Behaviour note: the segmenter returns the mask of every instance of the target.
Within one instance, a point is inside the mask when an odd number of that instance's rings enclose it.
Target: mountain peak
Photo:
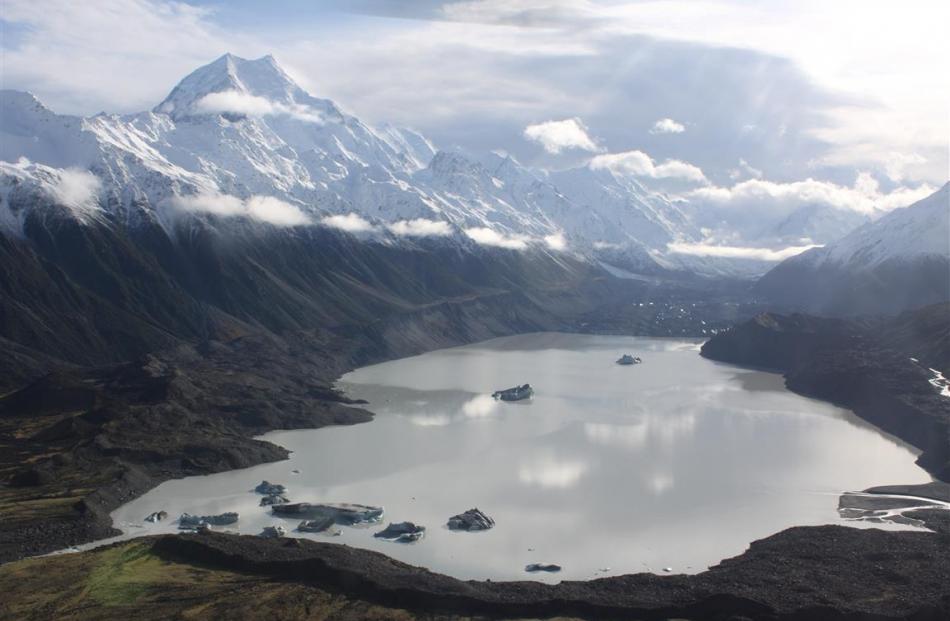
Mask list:
[[[226,53],[215,60],[197,69],[182,79],[161,104],[155,107],[154,112],[168,114],[176,118],[201,113],[200,102],[211,94],[233,92],[243,95],[263,98],[269,101],[284,104],[293,104],[310,97],[280,66],[271,54],[250,61],[230,53]]]

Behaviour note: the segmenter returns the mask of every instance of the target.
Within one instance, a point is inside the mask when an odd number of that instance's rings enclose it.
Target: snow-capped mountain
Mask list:
[[[439,151],[419,132],[393,126],[371,127],[327,100],[309,95],[269,56],[249,61],[227,54],[187,76],[151,111],[125,115],[103,114],[86,118],[55,114],[27,92],[0,91],[0,181],[3,199],[0,223],[15,232],[29,210],[51,202],[86,220],[101,217],[130,226],[154,223],[166,228],[184,213],[256,220],[279,226],[323,224],[395,241],[408,236],[445,236],[458,243],[567,252],[637,272],[688,271],[723,274],[743,272],[734,260],[671,254],[667,244],[702,241],[704,223],[701,211],[653,190],[629,176],[586,166],[559,172],[535,171],[504,154]],[[805,212],[763,235],[771,239],[791,239],[846,227],[848,222],[823,222]]]
[[[102,114],[87,118],[54,114],[30,94],[8,91],[0,93],[0,153],[6,185],[36,185],[52,198],[62,197],[60,169],[69,177],[89,170],[99,182],[96,192],[101,210],[127,224],[165,222],[182,211],[250,217],[276,224],[317,223],[334,214],[350,218],[334,222],[350,230],[397,231],[396,235],[447,233],[462,241],[517,248],[534,244],[544,248],[591,253],[600,248],[622,249],[640,265],[656,266],[647,254],[674,239],[694,237],[688,221],[669,200],[631,181],[618,180],[611,173],[583,168],[548,179],[505,155],[439,152],[419,133],[388,125],[376,130],[338,108],[332,101],[313,97],[296,84],[270,56],[250,61],[226,55],[186,76],[153,111],[127,115]],[[10,226],[21,220],[26,204],[7,201],[3,221]],[[24,190],[4,194],[16,199]]]
[[[895,210],[876,221],[862,226],[835,242],[788,259],[763,276],[757,284],[756,289],[773,300],[814,311],[837,314],[861,312],[889,312],[950,299],[950,182],[932,195],[908,207]]]

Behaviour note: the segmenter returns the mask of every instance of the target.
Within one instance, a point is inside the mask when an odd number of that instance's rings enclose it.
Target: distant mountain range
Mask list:
[[[755,291],[776,304],[822,314],[843,315],[876,313],[891,314],[902,310],[950,300],[950,182],[932,195],[906,208],[897,209],[874,222],[860,227],[837,241],[787,259],[763,276],[756,284]]]
[[[557,172],[529,169],[505,154],[440,151],[418,131],[390,126],[373,128],[326,99],[315,98],[295,83],[271,56],[249,61],[228,54],[186,76],[153,111],[122,115],[103,113],[86,118],[55,114],[27,92],[0,91],[0,227],[21,234],[25,212],[53,204],[66,207],[80,219],[100,218],[132,227],[154,223],[168,230],[185,214],[218,219],[241,218],[283,227],[317,223],[399,244],[409,238],[442,237],[464,248],[472,244],[570,254],[637,273],[657,274],[696,273],[708,276],[750,276],[764,273],[771,265],[762,261],[690,256],[669,251],[668,243],[700,243],[715,219],[687,201],[675,200],[632,177],[586,166]],[[763,225],[752,233],[773,244],[825,243],[868,220],[858,213],[805,206],[774,222],[763,216]]]

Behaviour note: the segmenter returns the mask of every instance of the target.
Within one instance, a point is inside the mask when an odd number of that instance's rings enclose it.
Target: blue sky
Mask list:
[[[92,4],[60,0],[3,0],[1,86],[31,91],[55,111],[65,113],[130,112],[151,108],[188,72],[228,51],[251,59],[271,52],[313,95],[330,98],[367,122],[405,124],[424,132],[441,148],[502,149],[533,165],[558,168],[613,154],[642,153],[656,162],[682,162],[702,170],[709,182],[724,187],[751,181],[779,184],[768,191],[778,196],[794,184],[814,180],[857,191],[930,187],[947,181],[950,87],[945,64],[950,52],[943,28],[950,18],[949,3],[912,0],[900,3],[846,0],[748,2],[744,0],[601,2],[590,0],[491,0],[390,2],[379,0],[304,2],[171,2],[164,0],[101,0]],[[636,170],[643,159],[634,155],[623,164]]]

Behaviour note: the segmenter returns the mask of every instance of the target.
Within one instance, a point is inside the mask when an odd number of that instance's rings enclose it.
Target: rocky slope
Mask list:
[[[306,540],[274,540],[218,534],[147,538],[79,554],[28,560],[0,567],[0,587],[11,596],[0,603],[1,617],[24,619],[137,618],[315,619],[493,619],[546,618],[599,619],[784,620],[905,619],[924,621],[945,619],[950,611],[950,556],[942,553],[948,538],[934,533],[875,531],[828,526],[795,528],[753,543],[748,551],[700,574],[665,576],[638,574],[553,585],[531,582],[464,582],[392,560],[375,552]]]
[[[782,307],[838,316],[883,313],[888,314],[950,300],[950,182],[934,194],[908,207],[895,210],[875,222],[862,226],[834,243],[804,252],[777,265],[757,282],[754,289],[757,294]]]
[[[714,336],[702,348],[702,356],[730,363],[776,369],[785,373],[786,385],[795,392],[843,405],[882,429],[899,437],[923,451],[918,460],[919,464],[940,479],[950,481],[950,399],[931,383],[935,376],[934,369],[944,372],[950,369],[950,349],[946,346],[950,327],[950,304],[940,304],[913,311],[888,319],[847,320],[766,313]]]

